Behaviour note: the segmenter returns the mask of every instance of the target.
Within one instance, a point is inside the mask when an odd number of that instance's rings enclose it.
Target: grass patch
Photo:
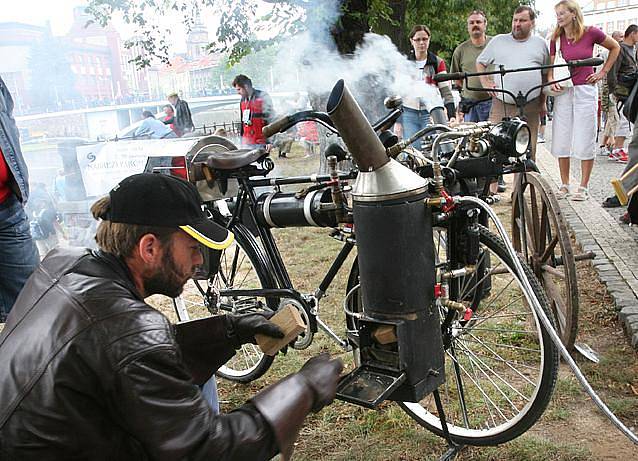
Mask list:
[[[550,442],[546,440],[524,435],[517,439],[509,443],[495,447],[488,447],[470,450],[470,457],[464,459],[480,461],[588,461],[593,459],[590,453],[587,449],[580,446],[569,444],[559,444]]]

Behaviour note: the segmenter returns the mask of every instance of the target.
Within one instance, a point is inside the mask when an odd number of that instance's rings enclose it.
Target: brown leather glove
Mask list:
[[[339,359],[331,359],[329,353],[323,353],[310,359],[306,362],[297,374],[306,379],[308,385],[312,390],[314,394],[314,403],[312,409],[313,412],[318,412],[324,407],[330,404],[334,400],[336,392],[336,388],[339,381],[340,374],[343,369],[343,362]]]
[[[249,343],[256,344],[255,334],[262,334],[276,338],[282,338],[285,336],[283,331],[276,325],[268,320],[275,313],[271,312],[260,313],[241,315],[232,315],[230,314],[226,316],[227,325],[228,329],[227,336],[237,350],[244,344]]]
[[[293,451],[294,443],[305,418],[309,412],[319,410],[330,403],[334,399],[339,378],[343,365],[340,359],[331,360],[326,352],[307,361],[299,372],[293,374],[270,386],[252,398],[251,402],[266,420],[272,429],[284,461],[289,460]]]

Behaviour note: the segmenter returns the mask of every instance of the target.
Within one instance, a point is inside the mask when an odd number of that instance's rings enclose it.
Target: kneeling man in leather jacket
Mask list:
[[[262,315],[212,317],[197,328],[174,329],[165,316],[145,303],[143,298],[156,293],[176,297],[202,260],[198,243],[220,250],[230,245],[234,236],[205,217],[196,188],[190,183],[162,174],[140,174],[125,179],[91,208],[94,216],[101,219],[96,235],[99,251],[80,249],[58,249],[51,251],[24,286],[0,336],[0,460],[268,460],[280,451],[287,460],[305,416],[332,402],[342,364],[323,355],[309,360],[300,371],[269,387],[229,414],[215,416],[198,387],[245,342],[253,342],[255,332],[282,337],[282,332]]]

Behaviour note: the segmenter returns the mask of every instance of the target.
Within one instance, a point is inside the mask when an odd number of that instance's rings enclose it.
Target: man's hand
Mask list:
[[[498,92],[488,90],[496,88],[495,82],[491,80],[486,80],[488,81],[482,82],[482,84],[483,88],[489,91],[488,92],[488,93],[491,97],[496,98],[498,94]]]
[[[266,153],[270,153],[272,149],[273,145],[269,143],[264,146],[264,149]]]
[[[248,343],[256,344],[255,334],[261,334],[276,338],[282,338],[285,336],[283,331],[276,325],[268,320],[275,313],[271,312],[260,313],[241,315],[227,315],[228,335],[229,339],[234,342],[235,349],[238,349],[242,345]]]
[[[324,353],[308,360],[297,374],[304,377],[314,394],[314,401],[312,411],[317,412],[333,401],[336,393],[336,389],[344,363],[339,359],[331,359],[328,353]]]

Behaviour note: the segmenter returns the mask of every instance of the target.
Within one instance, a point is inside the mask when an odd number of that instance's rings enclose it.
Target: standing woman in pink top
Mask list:
[[[582,201],[589,199],[588,185],[593,167],[596,144],[597,124],[597,88],[595,84],[605,76],[612,66],[620,51],[618,43],[596,27],[585,27],[582,12],[577,2],[572,0],[561,0],[555,6],[557,25],[550,42],[550,61],[554,63],[556,52],[556,43],[559,38],[561,54],[566,61],[591,58],[595,44],[599,44],[609,50],[609,56],[603,68],[597,73],[592,67],[583,67],[573,68],[571,72],[573,87],[568,88],[561,94],[555,97],[551,152],[558,160],[562,183],[557,194],[558,199],[568,197],[573,200]],[[574,191],[570,191],[570,158],[581,160],[581,179],[579,187]],[[563,88],[560,83],[552,84],[554,90],[559,91]],[[551,68],[548,73],[548,81],[553,81],[553,73]]]

